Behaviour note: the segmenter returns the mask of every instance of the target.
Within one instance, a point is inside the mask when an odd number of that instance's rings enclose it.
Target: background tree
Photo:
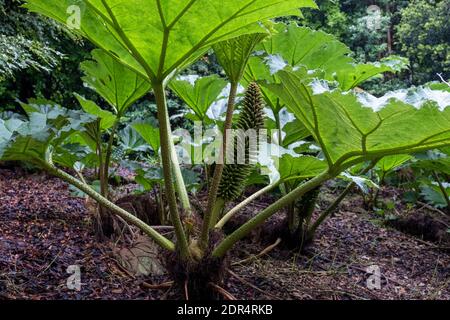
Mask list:
[[[317,0],[320,10],[306,8],[303,12],[305,17],[296,20],[302,24],[315,29],[319,29],[337,36],[339,40],[345,43],[355,54],[355,59],[360,62],[368,62],[375,61],[392,54],[404,56],[411,61],[410,70],[395,76],[391,75],[372,80],[364,85],[364,89],[378,95],[387,90],[392,90],[439,80],[436,73],[442,73],[445,79],[449,79],[450,60],[449,56],[450,32],[446,19],[450,14],[450,5],[449,1],[431,0],[417,0],[411,1],[397,0]],[[373,12],[370,8],[379,8],[378,17]],[[374,18],[378,19],[374,25]]]
[[[46,18],[30,13],[21,7],[23,0],[0,0],[0,110],[17,108],[16,100],[25,101],[29,98],[37,97],[50,99],[65,106],[75,105],[76,101],[72,94],[75,91],[91,96],[93,94],[84,88],[81,79],[82,74],[79,68],[79,63],[88,58],[91,45],[69,34],[65,28]]]
[[[406,8],[401,11],[401,20],[397,30],[401,52],[410,59],[411,63],[412,80],[415,84],[438,80],[436,73],[442,73],[444,79],[450,78],[450,27],[448,20],[450,13],[450,1],[421,0],[413,0]]]

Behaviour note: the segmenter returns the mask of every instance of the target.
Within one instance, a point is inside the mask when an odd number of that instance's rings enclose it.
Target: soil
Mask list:
[[[119,252],[151,252],[155,256],[163,257],[150,243],[144,243],[142,235],[134,228],[125,228],[122,236],[114,242],[97,243],[85,200],[71,196],[67,185],[58,179],[39,173],[30,174],[20,169],[0,169],[0,299],[176,299],[183,298],[178,289],[166,284],[171,277],[153,265],[151,276],[146,272],[133,272],[121,259]],[[429,241],[407,234],[388,226],[375,213],[364,211],[361,197],[356,194],[349,197],[341,206],[340,210],[320,227],[313,243],[302,254],[284,249],[280,245],[263,256],[252,260],[248,258],[259,254],[267,245],[256,239],[249,238],[239,244],[232,252],[227,282],[222,287],[237,299],[331,299],[335,300],[374,299],[450,299],[450,255],[444,244]],[[72,275],[67,272],[68,266],[81,266],[81,291],[68,290],[67,279]],[[321,194],[320,207],[324,208],[337,195],[329,188],[325,188]],[[264,199],[243,211],[242,215],[251,215],[265,207],[269,199]],[[367,284],[374,284],[372,275],[379,270],[381,277],[380,287],[370,289]],[[426,208],[417,208],[415,214],[433,214]],[[268,225],[283,219],[283,214],[277,214]],[[396,198],[396,191],[390,191],[382,196]],[[395,209],[403,213],[404,208],[400,203]],[[164,284],[155,290],[157,284]]]

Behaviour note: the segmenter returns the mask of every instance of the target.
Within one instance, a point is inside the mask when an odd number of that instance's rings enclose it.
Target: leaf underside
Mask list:
[[[311,83],[300,78],[294,72],[280,71],[278,74],[283,84],[268,86],[277,96],[285,102],[289,109],[308,129],[322,148],[330,166],[343,163],[356,158],[371,159],[391,155],[408,153],[417,151],[442,147],[450,145],[450,108],[445,108],[441,111],[436,103],[424,99],[420,108],[394,98],[388,100],[383,108],[377,112],[362,103],[358,96],[350,92],[344,93],[339,90],[327,91],[318,94],[314,94]]]
[[[74,5],[81,9],[81,18],[79,22],[79,28],[74,30],[117,59],[122,63],[154,81],[162,81],[175,70],[179,70],[191,63],[208,50],[213,44],[245,34],[261,32],[261,28],[256,22],[281,16],[300,14],[299,7],[316,7],[313,0],[188,0],[183,1],[137,0],[28,0],[25,7],[34,12],[40,13],[65,24],[73,20],[67,9]]]

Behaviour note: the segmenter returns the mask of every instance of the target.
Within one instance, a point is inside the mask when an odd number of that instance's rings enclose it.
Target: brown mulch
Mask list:
[[[140,289],[139,285],[142,280],[134,280],[122,272],[113,258],[107,245],[98,243],[92,230],[83,199],[71,197],[67,185],[58,179],[40,174],[27,175],[20,171],[0,170],[0,298],[35,299],[92,299],[157,298],[149,293]],[[69,276],[66,269],[72,265],[79,265],[81,269],[81,278],[82,288],[80,292],[68,290],[66,283]]]
[[[313,245],[302,254],[276,248],[263,257],[242,265],[235,263],[263,250],[265,245],[253,243],[249,240],[243,241],[234,252],[234,265],[230,268],[239,278],[231,276],[225,289],[239,299],[450,299],[450,254],[438,248],[438,244],[424,241],[382,225],[377,217],[363,210],[359,196],[355,195],[347,200],[338,213],[321,227]],[[0,169],[0,299],[160,299],[177,297],[173,289],[153,290],[140,287],[144,281],[155,284],[171,280],[164,276],[157,277],[133,276],[123,269],[111,253],[117,244],[111,243],[99,243],[92,231],[91,220],[86,211],[84,200],[71,197],[67,185],[56,179],[43,174],[29,174],[20,170]],[[69,274],[65,271],[69,265],[81,265],[82,287],[80,292],[68,290],[66,283]],[[366,272],[366,268],[376,265],[381,273],[381,289],[367,289],[367,281],[371,274]],[[258,211],[263,204],[257,204],[246,211]],[[325,198],[331,196],[325,192]]]

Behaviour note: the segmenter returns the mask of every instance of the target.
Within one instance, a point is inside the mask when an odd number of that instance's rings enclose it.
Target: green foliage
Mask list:
[[[141,0],[120,1],[116,0],[28,0],[27,7],[65,24],[68,18],[67,7],[73,3],[81,7],[80,29],[74,31],[91,41],[103,51],[94,51],[94,62],[84,63],[85,81],[109,103],[114,112],[102,108],[97,103],[77,96],[85,112],[70,112],[54,106],[24,105],[28,120],[6,115],[0,124],[1,159],[33,160],[51,173],[67,181],[128,222],[137,226],[164,248],[177,252],[181,266],[186,265],[187,276],[207,259],[221,259],[233,245],[277,212],[315,194],[322,184],[337,177],[359,181],[345,172],[355,166],[373,162],[385,156],[394,156],[450,147],[450,106],[449,91],[426,87],[388,93],[380,99],[356,89],[362,82],[386,71],[395,72],[405,67],[405,60],[391,57],[378,63],[357,64],[346,46],[327,34],[293,25],[278,25],[278,34],[254,47],[261,39],[260,32],[265,33],[264,20],[288,14],[299,14],[299,7],[307,6],[314,7],[314,1],[298,0],[273,1],[265,0],[221,1],[217,0],[169,1],[146,1],[144,9]],[[212,180],[221,186],[217,203],[215,193],[210,193],[208,208],[201,220],[193,215],[185,185],[190,185],[194,191],[201,184],[196,172],[183,170],[175,153],[167,102],[166,87],[175,76],[214,47],[218,59],[232,83],[226,126],[232,118],[234,90],[251,51],[256,48],[257,54],[250,59],[244,84],[251,83],[234,127],[241,130],[258,129],[264,125],[263,97],[275,113],[276,127],[282,129],[287,136],[279,139],[291,142],[280,162],[279,179],[252,197],[256,197],[281,184],[291,183],[280,198],[217,244],[207,241],[225,201],[239,197],[245,187],[245,182],[255,169],[254,165],[226,165],[224,175]],[[108,200],[107,178],[109,174],[109,162],[115,142],[118,148],[130,153],[147,154],[151,146],[162,167],[154,172],[144,165],[139,169],[137,181],[147,190],[155,187],[164,192],[176,238],[172,242],[141,221]],[[193,84],[174,79],[172,87],[195,113],[194,119],[205,119],[206,111],[226,85],[218,77],[206,77]],[[158,125],[137,121],[121,130],[119,122],[128,107],[149,90],[150,82],[155,96]],[[52,161],[82,169],[88,156],[94,154],[99,165],[100,193],[54,166]],[[245,140],[245,160],[249,163],[255,156]],[[389,159],[384,165],[384,170],[397,165],[400,161]],[[295,120],[291,121],[286,111],[283,117],[284,107],[294,114]],[[306,208],[310,217],[313,201],[309,201]],[[253,80],[265,86],[262,94]],[[79,142],[88,135],[85,145]],[[313,228],[323,220],[319,217]]]
[[[75,95],[83,110],[87,113],[92,115],[96,117],[100,120],[100,129],[105,130],[109,129],[114,126],[114,124],[116,121],[116,116],[109,111],[104,110],[99,107],[94,101],[88,100],[81,96],[77,94]]]
[[[379,161],[378,162],[376,166],[382,173],[383,174],[385,174],[392,171],[396,169],[407,162],[412,159],[412,156],[408,155],[394,155],[396,156],[391,156],[385,157]]]
[[[55,149],[63,143],[67,137],[76,132],[85,130],[85,126],[95,120],[92,117],[81,112],[68,110],[61,107],[50,101],[34,101],[22,105],[27,114],[27,120],[12,119],[4,120],[0,120],[0,156],[2,160],[9,161],[25,161],[38,163],[42,161],[52,161]]]
[[[69,107],[75,103],[72,92],[76,91],[86,95],[88,91],[83,88],[80,78],[79,63],[89,55],[89,47],[71,35],[53,21],[28,12],[19,6],[24,2],[20,0],[0,0],[0,74],[0,110],[11,109],[20,110],[16,101],[18,99],[24,101],[35,97],[48,98],[62,105]]]
[[[395,37],[391,30],[394,25],[398,24],[400,17],[400,10],[407,5],[409,1],[405,0],[378,0],[374,1],[344,0],[331,1],[327,0],[316,1],[320,10],[304,10],[304,19],[300,20],[304,25],[323,30],[338,37],[342,41],[348,45],[355,54],[356,59],[360,62],[374,61],[379,59],[396,51],[395,43],[395,39],[389,40],[388,34]],[[380,11],[371,11],[369,6],[377,6]]]
[[[149,91],[151,86],[146,80],[135,72],[127,68],[122,64],[119,63],[108,54],[101,50],[94,50],[91,54],[93,60],[81,63],[81,68],[86,75],[82,79],[88,87],[92,89],[102,97],[112,107],[114,111],[119,117],[123,115],[126,110],[135,102]]]
[[[397,28],[397,30],[402,52],[411,60],[412,64],[413,79],[416,83],[420,83],[435,80],[437,73],[442,73],[445,79],[450,78],[450,27],[448,23],[448,18],[450,15],[450,3],[447,1],[414,0],[401,12],[402,16],[401,21]]]
[[[189,109],[193,111],[195,115],[187,115],[194,121],[198,121],[205,122],[207,117],[207,112],[212,104],[219,98],[219,96],[228,83],[225,80],[215,75],[199,78],[192,76],[183,76],[171,81],[170,88],[185,102]]]
[[[163,176],[162,169],[157,167],[148,168],[144,168],[140,167],[139,168],[134,170],[136,174],[135,181],[141,186],[143,190],[148,191],[152,190],[155,186],[161,186],[163,182]]]
[[[317,77],[331,81],[337,81],[342,90],[350,90],[371,78],[386,72],[396,72],[406,67],[404,59],[394,56],[385,59],[378,63],[358,64],[349,55],[351,51],[347,46],[331,35],[292,24],[286,25],[279,23],[275,28],[278,33],[257,47],[257,50],[261,50],[265,53],[251,59],[245,74],[245,81],[265,80],[271,82],[277,82],[275,72],[289,65],[295,68],[303,67],[309,70],[314,70]],[[268,104],[276,115],[284,107],[277,98],[267,90],[263,88],[263,93]],[[313,73],[307,76],[312,77]]]
[[[259,81],[265,80],[271,82],[277,81],[274,73],[288,64],[294,67],[305,66],[312,70],[320,67],[320,72],[325,74],[320,76],[332,80],[335,70],[353,61],[348,55],[350,51],[345,45],[336,40],[333,36],[306,28],[301,28],[293,24],[287,25],[280,23],[275,26],[276,34],[266,41],[257,46],[256,50],[265,52],[263,55],[256,56],[251,58],[245,73],[244,78],[246,82]],[[269,106],[276,114],[280,112],[283,107],[278,98],[269,91],[263,87],[262,91],[266,101]]]
[[[62,58],[62,54],[50,47],[38,37],[36,37],[36,32],[31,31],[33,26],[41,29],[43,21],[29,16],[29,21],[25,21],[25,14],[17,8],[22,1],[10,1],[0,0],[0,82],[4,81],[8,78],[13,78],[15,73],[28,68],[32,68],[39,72],[44,71],[48,72],[59,64]]]
[[[393,73],[398,72],[402,70],[407,69],[408,61],[404,58],[396,56],[390,56],[379,61],[374,63],[357,64],[351,67],[343,68],[337,71],[337,75],[336,78],[340,85],[341,89],[345,90],[349,90],[354,88],[362,84],[368,80],[375,77],[387,72]]]
[[[2,74],[0,77],[0,82],[5,80],[9,77],[14,77],[15,72],[29,68],[32,68],[38,71],[44,71],[48,72],[60,62],[62,54],[36,41],[26,39],[21,36],[8,36],[0,34],[0,73]]]
[[[450,156],[448,151],[444,148],[439,151],[439,150],[428,151],[427,153],[416,154],[413,160],[409,164],[409,168],[413,171],[416,176],[417,177],[406,186],[409,187],[419,195],[423,197],[425,201],[430,203],[435,206],[441,208],[448,207],[447,210],[450,210],[450,187],[448,183],[450,171]]]
[[[399,95],[388,95],[382,100],[383,104],[377,106],[374,100],[368,100],[367,94],[343,94],[339,89],[333,90],[326,88],[322,82],[306,80],[296,72],[281,71],[277,74],[282,83],[268,87],[283,100],[291,111],[306,127],[320,145],[330,166],[341,165],[359,158],[366,160],[391,155],[409,153],[423,149],[430,149],[446,146],[450,143],[450,108],[446,108],[448,104],[448,97],[444,94],[441,100],[433,101],[432,92],[424,90],[414,90],[408,93],[403,98]],[[422,108],[418,109],[407,102],[411,94],[415,99],[414,104]],[[409,129],[414,126],[413,132]]]
[[[119,132],[118,137],[119,137],[118,142],[118,147],[122,149],[125,153],[125,155],[132,153],[140,153],[149,151],[149,146],[146,142],[136,130],[130,126],[128,126]]]
[[[304,18],[296,20],[303,25],[333,34],[350,48],[356,61],[360,63],[372,62],[393,54],[398,55],[404,54],[399,43],[399,35],[396,28],[400,21],[402,15],[401,11],[411,1],[403,0],[379,0],[371,1],[349,0],[317,0],[319,9],[303,9]],[[373,94],[381,95],[386,91],[405,88],[411,83],[411,74],[408,70],[394,76],[390,75],[379,77],[363,84],[363,88]],[[441,63],[435,60],[436,65]],[[430,80],[435,75],[430,75]]]
[[[444,186],[445,194],[444,194],[439,186],[435,182],[429,183],[423,182],[420,187],[421,192],[420,195],[424,197],[425,201],[433,205],[438,208],[444,208],[448,207],[448,203],[450,199],[450,187],[448,183]],[[447,197],[447,201],[446,198],[444,198]]]
[[[271,0],[247,1],[213,1],[201,0],[186,2],[171,2],[149,1],[142,11],[142,2],[137,0],[127,1],[126,5],[115,5],[115,1],[88,1],[78,0],[76,4],[80,6],[82,13],[80,21],[80,29],[74,30],[88,39],[99,47],[113,55],[123,63],[144,76],[149,77],[152,81],[165,79],[176,70],[181,70],[203,55],[215,43],[233,38],[245,34],[254,33],[262,28],[255,22],[288,14],[296,15],[300,13],[298,7],[315,7],[313,0],[288,0],[276,3]],[[65,24],[68,18],[67,8],[74,4],[73,0],[29,0],[25,6],[32,11],[41,13]]]
[[[262,40],[268,36],[268,33],[255,33],[253,34],[247,34],[228,40],[220,42],[214,45],[213,48],[219,64],[221,65],[230,81],[236,83],[240,81],[243,75],[249,59],[255,48]]]
[[[297,22],[303,23],[304,25],[317,30],[319,29],[327,33],[332,34],[341,39],[345,36],[350,22],[349,12],[342,11],[341,6],[341,1],[320,0],[316,1],[318,9],[306,9],[302,11],[304,17],[297,19]]]
[[[303,180],[315,177],[315,176],[319,175],[327,169],[327,163],[315,157],[309,156],[304,156],[294,157],[290,155],[284,155],[280,160],[279,167],[280,181],[285,182],[293,180]]]
[[[103,98],[109,105],[112,111],[104,110],[94,102],[86,99],[77,94],[75,96],[85,112],[97,118],[99,122],[97,126],[90,126],[87,134],[80,134],[86,144],[90,145],[92,150],[98,153],[99,158],[99,163],[103,163],[104,177],[99,177],[105,185],[108,176],[113,144],[122,119],[127,109],[150,90],[150,85],[147,80],[121,64],[101,50],[94,50],[92,53],[92,60],[85,61],[80,65],[85,75],[82,79],[89,88],[93,90]],[[146,151],[148,147],[142,139],[134,130],[131,126],[127,126],[120,132],[119,146],[125,155],[135,152],[142,151]],[[109,135],[109,141],[107,145],[103,147],[102,137],[107,134]]]
[[[160,148],[160,135],[159,130],[153,123],[147,122],[135,122],[131,125],[140,135],[151,147],[154,152],[157,154]]]

